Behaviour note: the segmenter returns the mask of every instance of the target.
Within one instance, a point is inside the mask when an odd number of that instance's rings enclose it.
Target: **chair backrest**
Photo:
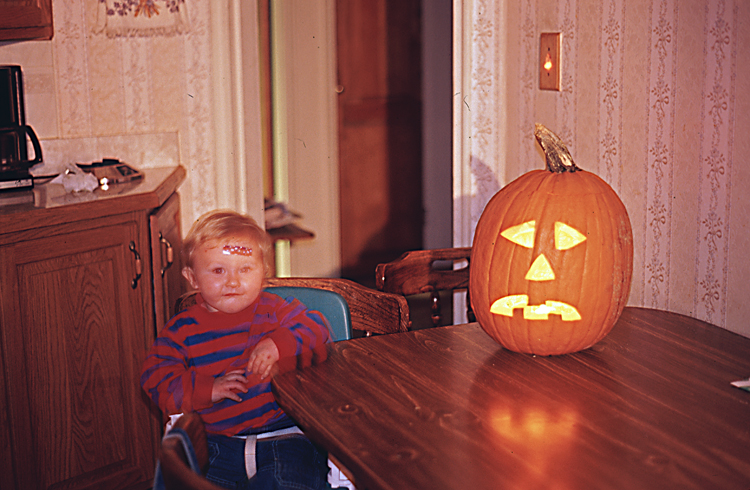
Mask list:
[[[351,339],[354,330],[364,332],[364,335],[394,333],[408,331],[410,324],[408,303],[402,295],[388,293],[368,288],[347,279],[333,278],[268,278],[265,285],[273,293],[275,288],[293,288],[302,295],[302,289],[324,290],[335,293],[345,300],[350,326],[343,322],[345,333],[336,320],[342,316],[346,319],[346,314],[332,297],[323,298],[320,302],[330,309],[330,314],[321,310],[323,306],[308,304],[302,297],[298,298],[307,306],[324,314],[333,328],[334,340]],[[195,292],[188,292],[178,299],[175,309],[178,312],[195,303]],[[314,293],[304,293],[304,297],[310,300]]]
[[[402,295],[388,293],[368,288],[350,280],[338,278],[270,278],[266,280],[266,287],[297,287],[319,289],[335,292],[344,298],[349,310],[352,330],[363,331],[365,335],[394,333],[408,331],[410,324],[408,303]]]
[[[164,438],[161,443],[159,462],[159,467],[165,490],[221,490],[221,488],[205,479],[203,475],[208,466],[208,449],[204,424],[197,413],[185,413],[175,423],[173,429],[181,429],[187,435],[192,446],[201,472],[200,474],[191,469],[190,463],[181,440],[177,438]]]
[[[304,304],[308,309],[320,312],[328,321],[331,328],[331,339],[334,341],[347,340],[352,338],[352,328],[351,317],[347,302],[341,295],[335,292],[323,289],[295,286],[272,286],[264,289],[285,299],[290,297],[294,297]]]
[[[439,292],[444,291],[466,290],[468,294],[471,247],[411,251],[407,252],[397,259],[387,263],[379,264],[376,268],[376,286],[378,290],[406,296],[411,296],[430,292],[432,324],[438,327],[442,322],[441,302]],[[467,317],[469,321],[475,321],[468,297],[467,298]]]

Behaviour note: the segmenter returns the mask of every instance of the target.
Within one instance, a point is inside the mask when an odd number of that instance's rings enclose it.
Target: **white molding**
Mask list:
[[[283,4],[273,0],[270,5],[271,25],[270,29],[271,33],[272,103],[273,145],[273,185],[274,199],[284,202],[289,200],[288,177],[287,106],[287,90],[286,75],[288,60],[286,42],[286,23],[290,22],[284,16]]]
[[[272,4],[274,37],[274,94],[274,120],[279,122],[274,131],[275,158],[279,164],[274,173],[276,199],[286,201],[292,209],[303,215],[300,225],[315,232],[315,239],[295,242],[288,252],[289,261],[284,263],[286,250],[277,255],[277,273],[311,277],[337,277],[340,273],[340,241],[337,95],[334,89],[336,85],[336,41],[335,0],[308,0],[304,2],[289,2],[282,0],[274,0]]]
[[[472,18],[473,0],[454,0],[453,17],[453,181],[453,247],[471,246],[471,199],[472,193],[471,170],[471,113],[467,110],[470,105],[471,87]],[[466,293],[455,293],[453,299],[454,324],[466,322]]]
[[[247,164],[244,128],[245,127],[244,73],[242,61],[243,56],[242,29],[242,18],[240,0],[231,0],[230,6],[231,10],[230,22],[231,48],[232,94],[233,112],[233,135],[235,142],[234,148],[235,186],[236,210],[243,213],[249,212],[246,194]],[[251,31],[253,26],[257,27],[257,18],[254,17],[247,27]],[[251,79],[246,81],[251,84]],[[255,39],[259,38],[256,34]]]
[[[273,171],[273,197],[276,201],[288,203],[289,196],[288,141],[287,83],[286,83],[288,63],[286,36],[286,25],[288,21],[284,13],[283,5],[276,0],[272,0],[270,4],[271,65],[271,83],[272,87],[271,92]],[[289,240],[280,240],[275,242],[275,272],[277,277],[291,277],[291,245]]]
[[[472,193],[471,170],[471,114],[468,108],[470,106],[471,86],[472,18],[473,0],[454,0],[453,55],[453,214],[453,247],[471,246],[471,201]]]
[[[211,54],[214,137],[214,163],[217,206],[223,208],[232,206],[233,200],[223,183],[232,181],[233,167],[231,160],[232,136],[232,103],[230,98],[231,88],[230,66],[229,61],[231,51],[229,33],[226,27],[229,21],[229,0],[215,0],[210,3],[211,9]]]
[[[264,224],[263,207],[263,195],[262,170],[262,139],[260,113],[260,82],[258,52],[257,0],[212,0],[211,4],[211,68],[214,132],[214,160],[217,207],[228,208],[248,214],[261,224]]]

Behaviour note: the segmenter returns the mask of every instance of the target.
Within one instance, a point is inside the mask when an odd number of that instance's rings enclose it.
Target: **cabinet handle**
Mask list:
[[[133,253],[135,257],[135,265],[136,271],[135,276],[131,282],[131,288],[136,289],[139,281],[142,275],[142,264],[140,255],[136,249],[135,243],[132,240],[129,245],[129,248]]]
[[[161,276],[163,277],[168,269],[172,266],[174,257],[174,253],[173,248],[170,242],[163,236],[160,231],[159,237],[161,244],[166,245],[166,262],[165,266],[161,268]]]

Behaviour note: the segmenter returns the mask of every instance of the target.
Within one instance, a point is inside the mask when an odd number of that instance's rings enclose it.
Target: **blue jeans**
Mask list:
[[[326,488],[328,468],[327,455],[304,436],[300,434],[292,434],[271,439],[259,439],[256,444],[256,462],[257,472],[249,481],[246,473],[244,456],[245,440],[208,433],[209,467],[205,478],[225,488],[239,490],[320,490]]]

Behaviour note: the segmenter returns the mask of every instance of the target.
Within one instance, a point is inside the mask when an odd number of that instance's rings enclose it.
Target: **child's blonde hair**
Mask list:
[[[235,235],[247,236],[257,242],[261,250],[265,276],[268,277],[272,269],[272,241],[269,235],[250,217],[231,210],[215,210],[204,214],[197,219],[189,231],[183,243],[182,253],[184,266],[192,268],[194,254],[198,247],[211,240],[225,238]]]

